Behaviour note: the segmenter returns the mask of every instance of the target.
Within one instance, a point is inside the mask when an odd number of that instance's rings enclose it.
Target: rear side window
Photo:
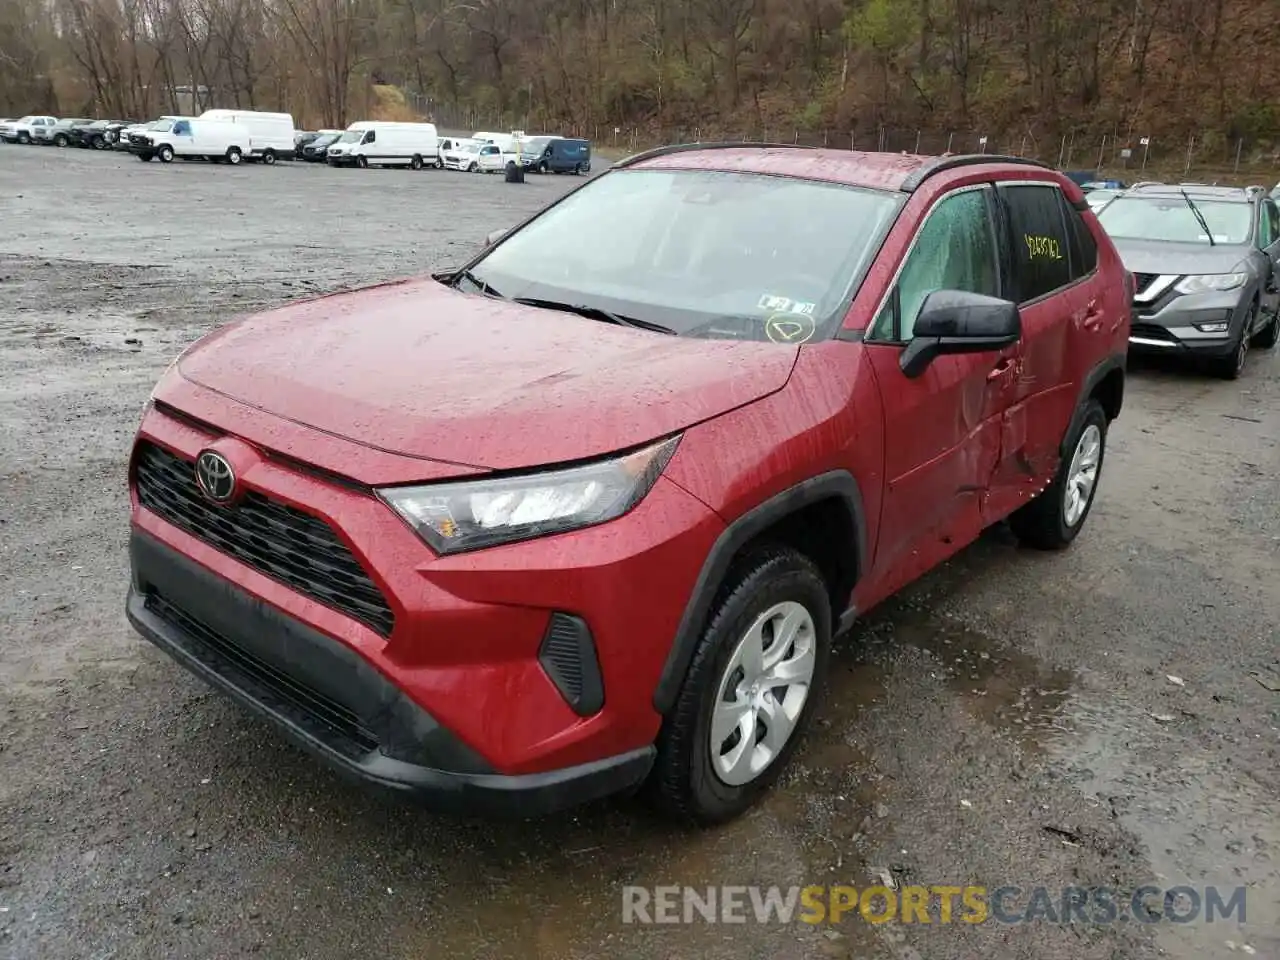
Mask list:
[[[1072,279],[1079,279],[1088,275],[1097,268],[1097,249],[1095,237],[1078,210],[1073,207],[1059,191],[1059,195],[1062,202],[1063,214],[1070,228],[1070,263]]]
[[[1271,246],[1280,236],[1280,223],[1277,219],[1277,209],[1273,201],[1268,199],[1261,204],[1261,212],[1259,234],[1259,245],[1263,250]]]
[[[1018,302],[1023,303],[1037,299],[1069,284],[1073,280],[1070,259],[1071,241],[1064,216],[1064,199],[1057,187],[1041,185],[1004,185],[1001,190],[1008,216],[1011,241],[1013,245],[1014,291]]]

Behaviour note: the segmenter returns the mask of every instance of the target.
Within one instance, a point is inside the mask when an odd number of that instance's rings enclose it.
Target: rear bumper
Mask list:
[[[372,785],[410,794],[436,810],[500,817],[538,816],[633,788],[642,782],[654,761],[652,746],[593,762],[541,773],[500,775],[357,653],[266,603],[136,528],[130,542],[132,581],[126,605],[129,621],[142,635],[207,683],[272,723],[302,747],[345,774]]]

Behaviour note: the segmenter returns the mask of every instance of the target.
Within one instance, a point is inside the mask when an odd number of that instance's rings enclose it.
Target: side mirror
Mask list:
[[[909,379],[920,376],[937,356],[947,354],[996,352],[1015,344],[1021,336],[1021,317],[1017,305],[1007,300],[963,291],[941,290],[932,293],[926,298],[914,326],[913,338],[901,354],[900,368]]]
[[[499,240],[509,232],[509,228],[500,228],[491,232],[485,237],[484,246],[486,248],[493,246]]]

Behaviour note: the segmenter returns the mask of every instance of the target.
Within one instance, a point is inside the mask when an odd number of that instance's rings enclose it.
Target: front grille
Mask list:
[[[193,463],[145,441],[139,445],[136,460],[136,483],[141,504],[168,522],[264,574],[364,624],[382,636],[390,636],[395,616],[382,593],[327,522],[251,490],[234,506],[218,507],[206,500],[195,483]]]
[[[268,693],[276,700],[275,707],[283,706],[311,732],[327,743],[356,758],[377,749],[379,744],[377,738],[352,710],[261,659],[231,639],[173,604],[158,593],[151,592],[145,598],[146,609],[183,631],[189,638],[205,648],[204,662],[223,674],[230,668],[257,687],[257,694]]]

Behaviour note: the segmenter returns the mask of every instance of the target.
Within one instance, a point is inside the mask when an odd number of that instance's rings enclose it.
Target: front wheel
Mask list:
[[[102,136],[96,136],[91,139],[90,145],[92,149],[97,150],[105,149],[106,143]]]
[[[1010,526],[1020,541],[1031,547],[1044,550],[1063,549],[1072,542],[1082,528],[1093,504],[1102,470],[1108,424],[1105,412],[1098,401],[1090,399],[1066,446],[1070,453],[1062,459],[1051,484],[1010,517]]]
[[[16,141],[20,144],[27,145],[31,143],[31,138],[29,134],[25,132],[20,132]]]
[[[265,165],[274,165],[277,160],[277,155],[273,150],[269,149],[264,152],[261,159]]]
[[[1230,352],[1223,356],[1214,358],[1210,364],[1210,371],[1220,379],[1233,380],[1239,379],[1244,370],[1252,337],[1251,332],[1256,322],[1259,304],[1255,301],[1250,307]]]
[[[664,813],[704,826],[727,821],[746,811],[781,773],[811,716],[824,678],[831,638],[831,601],[822,575],[807,557],[789,548],[767,548],[748,556],[734,568],[699,640],[675,705],[665,720],[657,743],[658,754],[645,789]]]
[[[157,150],[157,155],[162,163],[171,163],[173,160],[175,155],[172,147],[168,145],[163,145]]]
[[[54,145],[60,148],[66,148],[69,144],[69,138],[63,134],[57,134],[54,139]]]
[[[474,173],[478,171],[478,164],[473,161],[467,168],[467,172]]]
[[[356,163],[359,168],[364,169],[368,169],[368,159],[363,155],[358,157]]]

